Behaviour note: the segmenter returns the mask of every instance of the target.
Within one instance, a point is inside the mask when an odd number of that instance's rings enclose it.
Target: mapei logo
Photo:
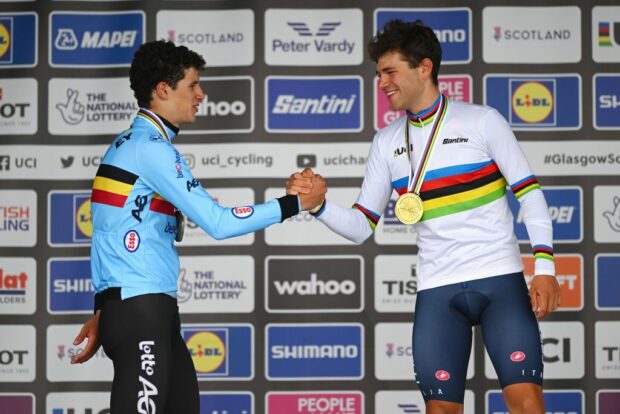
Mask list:
[[[254,413],[254,397],[252,393],[242,392],[222,392],[200,392],[200,414],[250,414]]]
[[[362,79],[358,76],[306,77],[277,77],[273,76],[266,79],[266,128],[269,133],[333,133],[360,132],[363,128],[363,113]]]
[[[36,13],[30,12],[24,13],[0,13],[0,68],[32,67],[37,65],[37,43],[38,17]]]
[[[552,414],[585,414],[585,403],[584,392],[581,390],[555,390],[553,391],[544,391],[543,397],[544,401],[545,412]],[[505,403],[501,391],[488,391],[486,394],[486,414],[508,414],[509,411]]]
[[[21,393],[2,393],[0,396],[0,411],[4,413],[21,414],[35,414],[35,397],[33,394]]]
[[[364,375],[363,326],[358,324],[271,324],[266,327],[266,377],[270,380],[289,380],[293,381],[361,379]]]
[[[66,246],[85,245],[90,244],[92,233],[91,204],[90,199],[91,195],[90,191],[70,191],[61,190],[57,191],[51,191],[48,195],[48,241],[51,246]]]
[[[575,75],[528,76],[496,75],[487,75],[484,79],[484,95],[485,103],[497,109],[508,121],[514,130],[575,130],[581,128],[581,76]]]
[[[266,412],[270,414],[362,414],[364,411],[364,401],[363,394],[358,391],[354,391],[332,392],[328,391],[322,392],[303,391],[299,392],[269,392],[266,396]]]
[[[145,16],[143,11],[128,11],[126,12],[51,12],[50,17],[50,47],[49,61],[51,67],[112,67],[129,66],[134,54],[137,49],[145,40]]]
[[[554,242],[565,243],[579,243],[583,238],[583,190],[579,187],[561,186],[563,187],[544,186],[543,191],[549,210],[549,214],[552,220]],[[515,220],[514,223],[514,230],[519,242],[529,243],[529,239],[523,217],[523,212],[519,203],[515,199],[511,192],[508,196],[508,202]]]
[[[596,6],[592,8],[592,54],[594,62],[607,63],[620,62],[620,6]]]
[[[374,33],[381,31],[387,22],[394,19],[398,19],[412,22],[419,19],[432,28],[440,41],[442,50],[442,64],[463,64],[471,62],[472,58],[472,24],[471,9],[467,8],[455,8],[443,9],[423,8],[393,9],[389,8],[383,9],[380,8],[375,10],[374,22]]]
[[[363,60],[363,18],[361,9],[268,9],[265,14],[265,55],[266,63],[270,65],[303,66],[319,66],[360,65]]]
[[[253,378],[253,359],[254,355],[253,344],[253,328],[247,324],[227,325],[212,324],[208,325],[182,325],[181,334],[187,345],[199,380],[224,380],[228,379],[241,380],[248,380]]]
[[[598,130],[616,130],[620,129],[620,74],[597,74],[593,76],[594,98],[594,127]]]
[[[48,265],[48,311],[52,314],[69,314],[88,313],[92,311],[93,305],[93,296],[95,292],[91,282],[91,275],[90,260],[87,258],[54,258],[49,260]]]

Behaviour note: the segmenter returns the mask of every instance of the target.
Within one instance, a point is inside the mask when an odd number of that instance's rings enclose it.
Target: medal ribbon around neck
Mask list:
[[[137,115],[154,125],[159,131],[162,136],[169,142],[171,141],[169,136],[168,136],[166,128],[163,123],[159,118],[159,117],[152,112],[144,108],[140,108]]]
[[[419,195],[422,184],[426,173],[426,169],[429,163],[434,145],[437,139],[439,130],[447,109],[448,101],[442,93],[440,97],[439,107],[435,115],[435,117],[429,136],[427,139],[425,148],[419,161],[415,173],[411,164],[412,159],[410,151],[409,128],[409,120],[406,118],[405,131],[405,142],[407,155],[410,162],[409,182],[408,185],[407,192]]]

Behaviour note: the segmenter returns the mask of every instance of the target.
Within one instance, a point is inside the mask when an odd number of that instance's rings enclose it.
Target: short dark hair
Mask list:
[[[193,68],[199,71],[204,70],[206,63],[202,56],[184,46],[177,46],[171,41],[158,40],[145,43],[135,52],[129,72],[130,86],[140,107],[149,108],[152,100],[152,93],[158,83],[164,81],[174,89],[179,81],[184,78],[186,69]]]
[[[392,52],[398,52],[402,54],[409,63],[412,68],[418,67],[424,58],[429,58],[433,64],[432,73],[433,82],[437,85],[442,53],[440,42],[432,29],[424,24],[420,19],[413,22],[404,22],[398,19],[387,21],[382,31],[369,40],[367,48],[370,58],[376,63],[385,53]]]

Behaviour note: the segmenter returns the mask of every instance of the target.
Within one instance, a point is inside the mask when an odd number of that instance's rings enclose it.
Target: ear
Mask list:
[[[169,86],[166,82],[162,81],[156,85],[156,86],[153,92],[155,96],[160,100],[167,100],[169,95]]]
[[[425,78],[431,78],[432,74],[433,65],[432,61],[428,58],[424,58],[421,62],[419,66],[421,75]]]

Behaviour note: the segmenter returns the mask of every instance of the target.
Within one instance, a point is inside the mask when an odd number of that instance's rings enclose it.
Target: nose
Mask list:
[[[204,100],[205,96],[205,94],[200,85],[197,85],[197,91],[196,98],[200,101]]]
[[[388,85],[388,76],[385,74],[382,74],[378,75],[378,84],[380,89],[382,89]]]

